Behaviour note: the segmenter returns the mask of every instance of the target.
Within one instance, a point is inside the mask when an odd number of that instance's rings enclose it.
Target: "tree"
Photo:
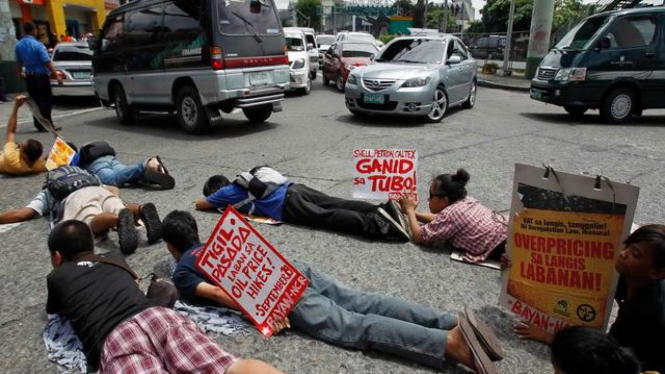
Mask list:
[[[428,7],[427,28],[436,29],[441,29],[443,26],[443,20],[445,15],[446,9],[443,7]],[[450,32],[456,23],[456,19],[454,15],[452,9],[448,13],[448,27],[447,32]]]
[[[474,20],[469,23],[469,27],[465,30],[463,30],[467,33],[484,33],[485,31],[484,26],[481,20]]]
[[[553,21],[553,30],[569,29],[577,23],[583,17],[590,15],[590,4],[584,4],[579,0],[555,0],[555,9]]]
[[[399,10],[399,14],[403,16],[412,16],[413,4],[410,0],[396,0],[392,6],[398,8]]]
[[[319,30],[320,28],[320,16],[317,15],[317,8],[321,7],[321,0],[298,0],[296,4],[298,26],[304,27],[310,27]],[[308,17],[309,19],[305,18]],[[308,25],[309,20],[309,26]]]
[[[487,0],[486,4],[480,11],[484,32],[488,33],[497,32],[506,32],[509,18],[510,4],[511,0]],[[532,13],[532,0],[515,0],[515,14],[513,28],[514,31],[526,31],[530,30],[531,17]]]

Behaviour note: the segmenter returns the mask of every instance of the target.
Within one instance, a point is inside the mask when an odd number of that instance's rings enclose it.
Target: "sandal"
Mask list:
[[[504,356],[504,352],[500,342],[490,327],[478,319],[476,317],[473,311],[469,308],[465,306],[464,311],[465,316],[476,336],[483,346],[489,357],[494,361],[502,360]]]
[[[163,173],[168,175],[169,173],[164,164],[158,154],[154,158],[156,159],[159,165],[158,168],[159,171]]]
[[[459,325],[462,333],[471,351],[474,364],[474,369],[477,374],[498,374],[496,367],[484,350],[482,345],[477,338],[474,331],[469,322],[465,319],[462,319]]]

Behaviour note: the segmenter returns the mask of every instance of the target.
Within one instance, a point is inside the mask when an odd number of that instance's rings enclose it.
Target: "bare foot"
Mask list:
[[[553,334],[550,333],[535,326],[531,323],[527,321],[521,321],[514,325],[513,330],[521,339],[526,339],[533,340],[549,345],[551,345],[553,337]]]
[[[149,158],[146,165],[149,170],[156,172],[160,172],[159,168],[160,166],[160,165],[156,158],[152,157],[150,158]]]
[[[448,332],[446,344],[445,355],[446,356],[470,368],[474,368],[473,358],[470,347],[468,345],[459,325]]]

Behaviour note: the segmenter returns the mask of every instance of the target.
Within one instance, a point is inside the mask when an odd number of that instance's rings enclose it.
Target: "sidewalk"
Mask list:
[[[530,80],[525,79],[523,75],[514,74],[510,76],[492,75],[482,74],[479,69],[478,76],[478,86],[485,87],[503,89],[524,92],[530,92]]]

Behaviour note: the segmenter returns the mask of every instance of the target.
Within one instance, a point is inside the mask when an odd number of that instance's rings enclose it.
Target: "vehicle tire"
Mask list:
[[[330,80],[326,78],[325,74],[322,73],[322,77],[323,83],[324,86],[328,86],[330,82]]]
[[[616,124],[624,123],[630,120],[636,105],[634,92],[627,88],[617,88],[606,95],[600,108],[600,112],[605,121]]]
[[[200,100],[199,94],[196,88],[188,85],[181,88],[178,92],[176,102],[177,115],[180,126],[185,132],[192,134],[202,134],[208,129],[210,125],[204,108]]]
[[[350,111],[354,116],[362,118],[364,117],[368,117],[369,115],[369,113],[361,112],[362,111],[352,110],[350,108]]]
[[[449,105],[447,93],[443,87],[439,86],[434,90],[433,97],[432,108],[429,114],[425,118],[427,122],[432,123],[437,123],[441,121],[447,112],[448,106]]]
[[[581,118],[588,109],[587,107],[574,105],[565,105],[564,108],[569,115],[574,118]]]
[[[132,106],[128,104],[127,98],[125,92],[123,88],[120,84],[115,84],[113,87],[113,98],[115,105],[115,111],[119,122],[124,125],[132,125],[135,121],[135,114],[134,110]]]
[[[343,92],[345,91],[345,87],[344,85],[345,83],[341,74],[339,73],[338,73],[335,81],[335,85],[337,89],[339,92]]]
[[[300,94],[304,95],[308,95],[311,91],[312,84],[312,80],[308,77],[306,87],[299,89]]]
[[[250,123],[263,123],[271,116],[272,112],[272,104],[248,108],[243,108],[243,113]]]
[[[462,105],[462,107],[466,109],[470,109],[474,107],[476,101],[477,87],[477,82],[474,80],[472,83],[472,87],[471,87],[468,99]]]

